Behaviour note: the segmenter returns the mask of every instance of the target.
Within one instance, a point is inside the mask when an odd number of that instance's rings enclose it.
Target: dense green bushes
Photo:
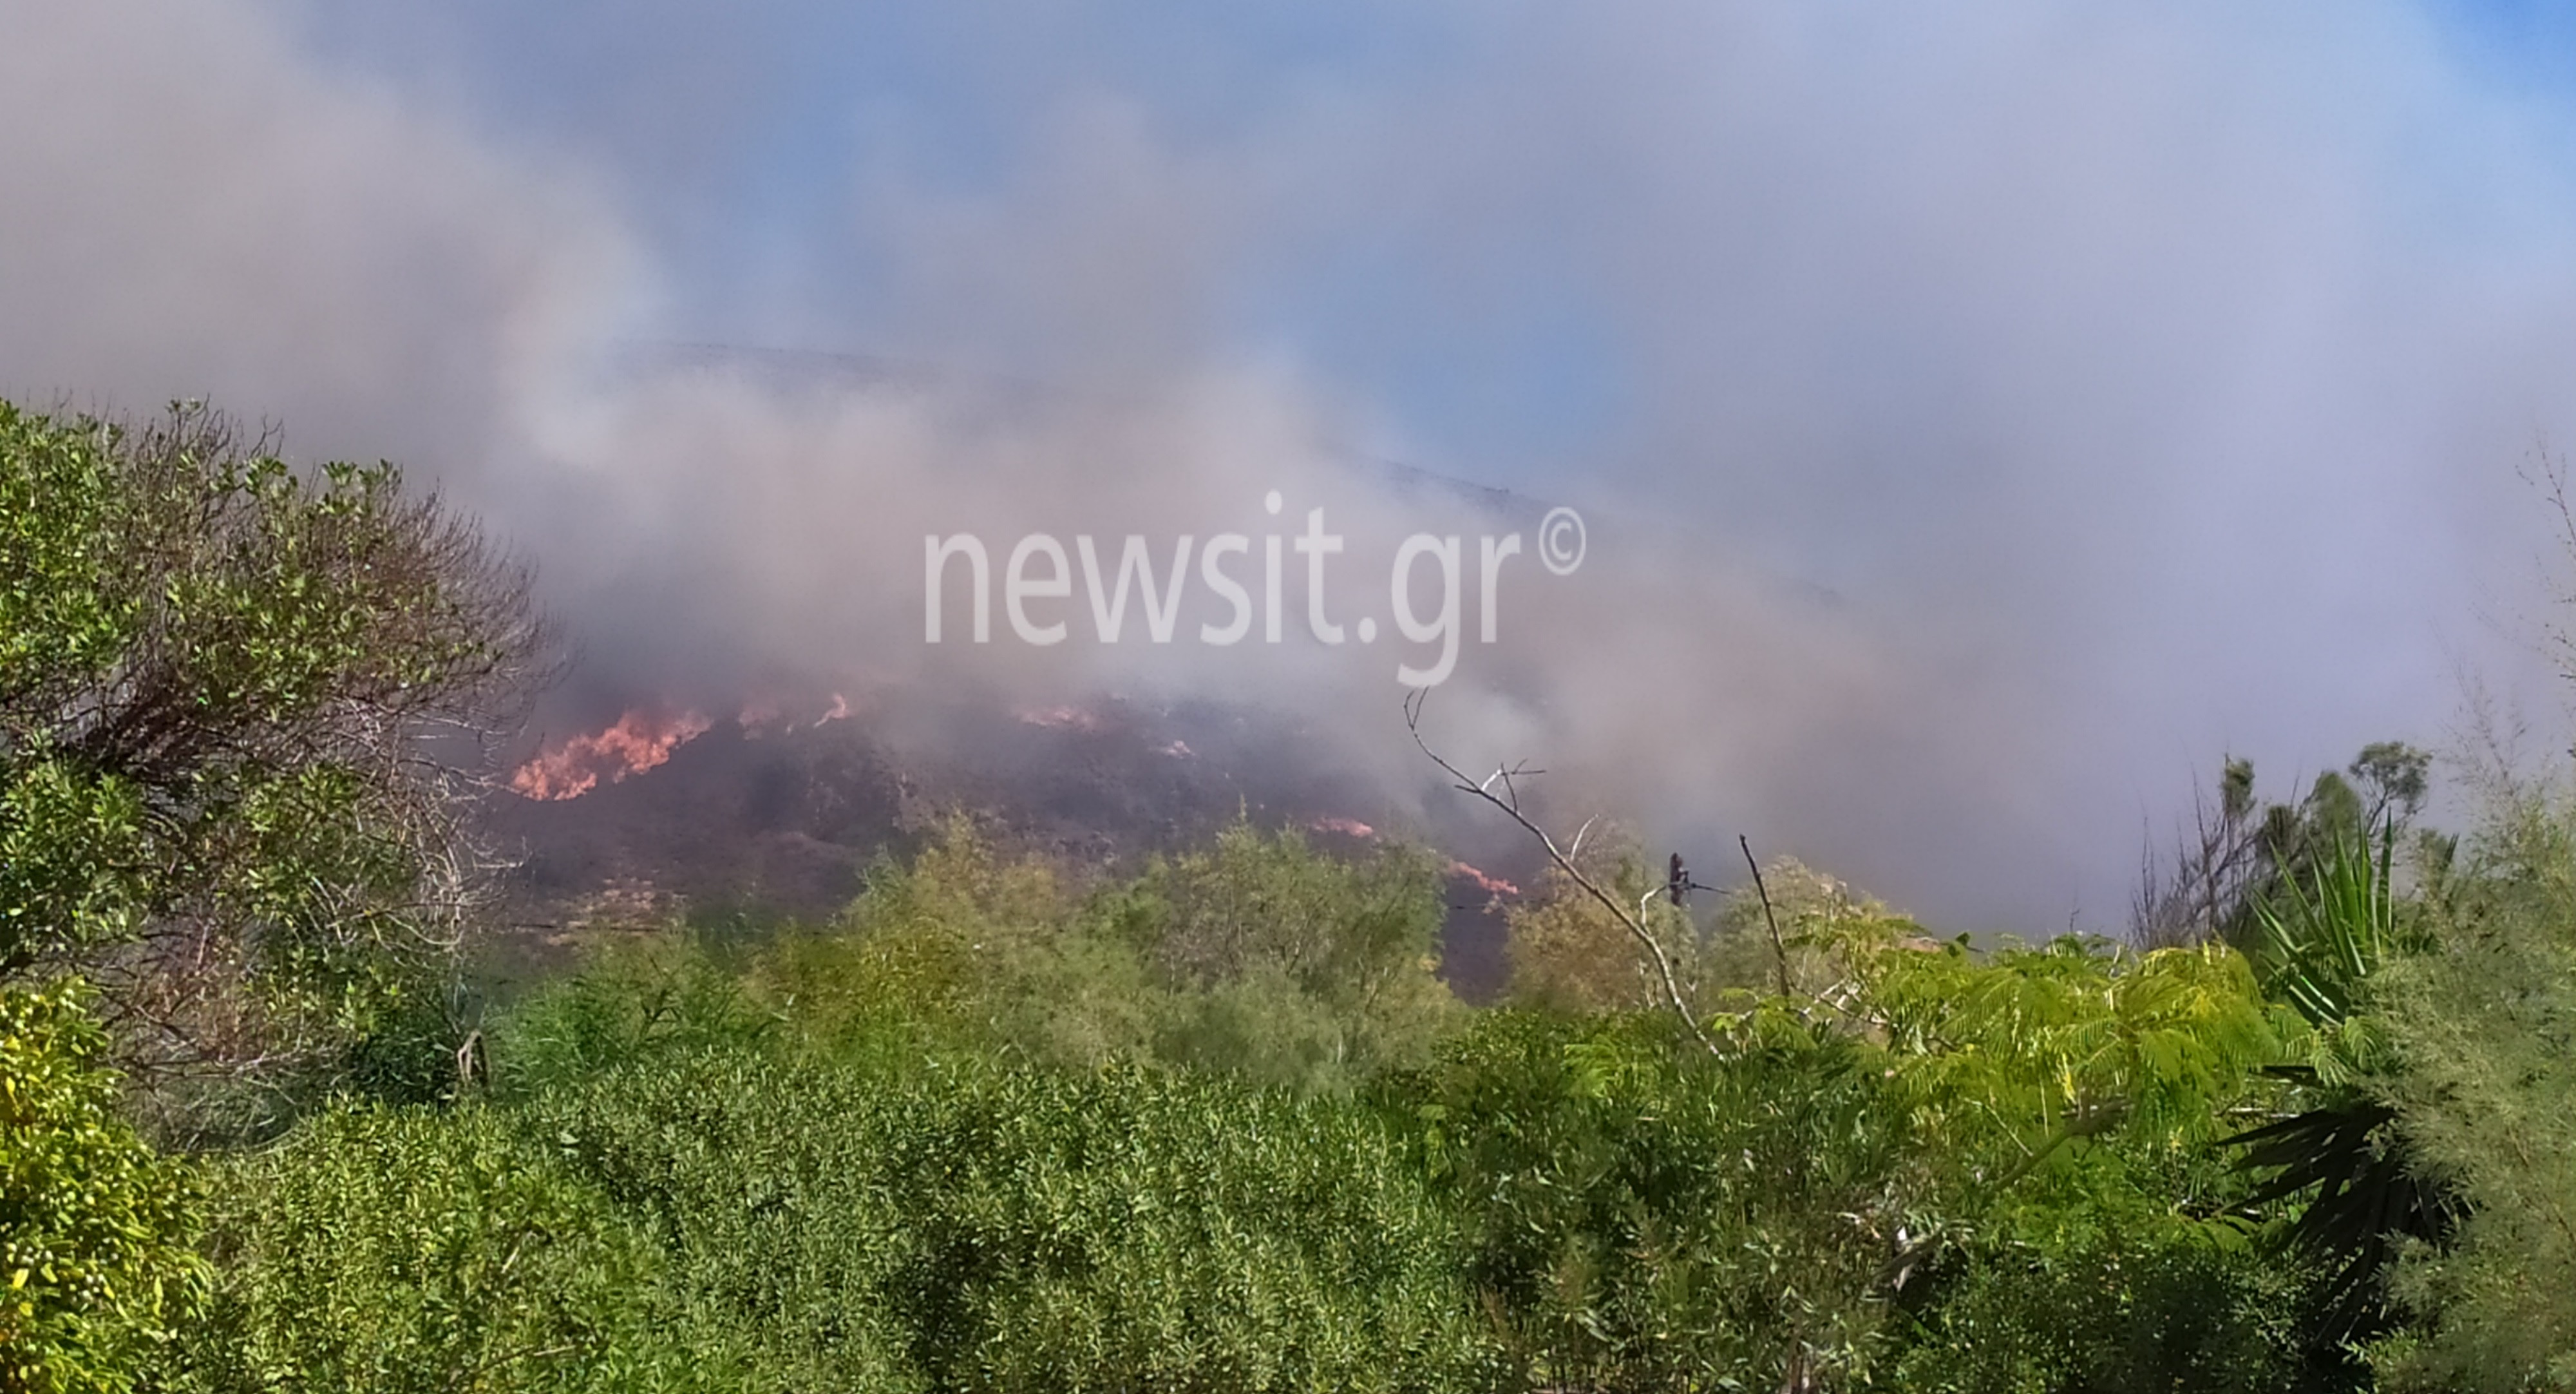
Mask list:
[[[760,962],[753,983],[765,1003],[792,1007],[800,1035],[821,1041],[885,1031],[892,1019],[954,1044],[1079,1069],[1118,1059],[1142,1059],[1308,1089],[1343,1089],[1381,1069],[1426,1061],[1435,1040],[1461,1022],[1464,1010],[1437,976],[1434,942],[1444,912],[1439,867],[1417,849],[1390,845],[1350,859],[1326,856],[1295,833],[1267,834],[1238,823],[1202,849],[1152,861],[1134,878],[1081,892],[1044,861],[1006,857],[964,821],[953,823],[911,866],[882,866],[840,923],[826,931],[791,934]]]
[[[1693,970],[1702,1034],[1667,1011],[1466,1010],[1431,989],[1423,866],[1403,853],[1336,863],[1292,837],[1237,828],[1209,849],[1085,891],[957,826],[908,867],[885,869],[840,925],[749,940],[680,933],[605,953],[488,1025],[489,1087],[409,1104],[376,1085],[267,1148],[206,1163],[208,1291],[176,1345],[128,1361],[175,1387],[385,1389],[1819,1389],[2092,1390],[2352,1387],[2357,1369],[2316,1337],[2322,1284],[2302,1251],[2269,1242],[2251,1176],[2224,1154],[2231,1114],[2276,1114],[2297,1100],[2262,1065],[2317,1055],[2297,1014],[2265,1003],[2246,961],[2220,945],[2141,954],[2079,941],[1972,953],[1839,890],[1791,902],[1792,994],[1729,986],[1722,965],[1772,953],[1720,919]],[[1228,1010],[1262,1029],[1207,1031]]]
[[[1467,1273],[1516,1387],[1639,1390],[1774,1387],[1792,1365],[1838,1385],[1867,1372],[1877,1351],[1885,1271],[1905,1240],[1909,1206],[1929,1199],[1901,1117],[1886,1109],[1887,1082],[1864,1046],[1845,1036],[1777,1021],[1729,1039],[1722,1057],[1700,1051],[1666,1018],[1572,1019],[1495,1014],[1420,1077],[1391,1084],[1381,1097],[1422,1117],[1425,1161],[1441,1195],[1469,1226]]]
[[[2491,816],[2419,898],[2428,944],[2390,963],[2364,998],[2384,1049],[2356,1084],[2389,1112],[2413,1172],[2440,1187],[2458,1208],[2457,1229],[2442,1242],[2407,1241],[2390,1276],[2399,1312],[2409,1320],[2377,1352],[2393,1389],[2491,1391],[2576,1389],[2576,791],[2561,784],[2499,780]]]
[[[334,1388],[1111,1389],[1454,1389],[1486,1383],[1449,1221],[1378,1118],[1360,1105],[1118,1068],[1091,1077],[950,1065],[903,1078],[731,1049],[608,1074],[520,1106],[471,1106],[445,1114],[366,1107],[319,1119],[288,1147],[231,1169],[215,1236],[227,1276],[197,1363],[204,1388],[285,1387],[300,1377]]]
[[[877,883],[840,926],[748,941],[679,934],[607,953],[489,1024],[490,1087],[442,1102],[345,1102],[269,1148],[204,1164],[206,1297],[164,1309],[185,1338],[116,1357],[174,1387],[383,1389],[1813,1389],[2056,1390],[2356,1388],[2363,1372],[2325,1338],[2323,1270],[2274,1236],[2299,1203],[2266,1206],[2224,1143],[2242,1118],[2281,1116],[2307,1096],[2262,1067],[2326,1051],[2298,1013],[2266,1003],[2245,960],[2220,945],[2142,954],[2079,941],[1985,952],[1931,940],[1861,896],[1825,895],[1792,911],[1793,994],[1743,989],[1703,971],[1704,1042],[1668,1011],[1483,1010],[1425,997],[1409,862],[1332,863],[1293,838],[1238,829],[1212,849],[1085,892],[959,828]],[[2447,1273],[2519,1271],[2521,1233],[2470,1229],[2472,1247],[2417,1262],[2401,1291],[2429,1321],[2386,1353],[2393,1369],[2428,1369],[2499,1300]],[[1267,1068],[1251,1031],[1216,1049],[1187,1028],[1232,994],[1340,1049]],[[2504,879],[2445,913],[2489,919],[2532,898]],[[1764,956],[1720,921],[1701,962]]]
[[[1459,1227],[1419,1164],[1411,1133],[1348,1091],[1390,1055],[1391,1021],[1454,1019],[1428,959],[1438,880],[1410,852],[1349,864],[1247,828],[1092,896],[1070,893],[1044,864],[1005,857],[960,823],[909,867],[886,867],[838,928],[789,933],[751,952],[685,937],[628,947],[535,994],[490,1033],[495,1095],[448,1110],[349,1108],[316,1120],[283,1148],[220,1168],[214,1243],[224,1275],[197,1375],[215,1387],[324,1371],[347,1388],[427,1389],[448,1378],[510,1388],[1446,1389],[1489,1385],[1495,1353],[1463,1283]],[[1289,1070],[1273,1068],[1265,1027],[1222,1036],[1206,1024],[1229,1010],[1256,1024],[1304,1021]]]
[[[318,1119],[284,1147],[222,1168],[214,1240],[224,1276],[199,1367],[211,1388],[302,1370],[350,1388],[427,1389],[451,1378],[495,1388],[944,1389],[1719,1389],[1757,1387],[2019,1388],[2282,1387],[2298,1374],[2298,1276],[2213,1215],[2245,1190],[2244,1177],[2166,1135],[2071,1143],[1994,1194],[1972,1193],[1995,1175],[1935,1154],[1943,1116],[1885,1043],[1784,1011],[1745,1016],[1703,1052],[1666,1017],[1488,1013],[1420,1068],[1378,1075],[1357,1092],[1301,1091],[1142,1063],[1072,1070],[945,1043],[927,1026],[902,1053],[878,1036],[815,1038],[748,1008],[756,966],[730,989],[705,957],[670,949],[562,987],[495,1040],[496,1053],[562,1048],[570,1022],[634,1049],[563,1055],[506,1099],[445,1109],[359,1107]]]
[[[653,1283],[658,1255],[641,1232],[512,1114],[475,1106],[446,1111],[357,1104],[313,1119],[281,1146],[217,1166],[209,1248],[222,1274],[205,1319],[188,1339],[183,1384],[204,1391],[324,1388],[412,1393],[472,1388],[546,1390],[649,1388],[690,1367],[688,1352],[665,1341]]]
[[[1836,1001],[1740,996],[1703,1047],[1668,1014],[1436,1010],[1417,1050],[1345,1052],[1328,1072],[1264,1070],[1170,1030],[1245,983],[1305,1004],[1322,1034],[1359,1041],[1384,1001],[1347,979],[1421,972],[1401,861],[1337,868],[1294,840],[1239,829],[1210,851],[1083,897],[958,828],[906,871],[883,876],[842,927],[746,950],[675,939],[628,950],[538,994],[492,1032],[498,1097],[449,1109],[337,1112],[274,1153],[225,1168],[216,1241],[226,1277],[215,1308],[224,1368],[330,1371],[352,1387],[417,1388],[436,1371],[508,1387],[574,1387],[612,1368],[632,1387],[927,1389],[1581,1389],[2277,1387],[2336,1370],[2300,1344],[2306,1271],[2224,1216],[2251,1188],[2218,1154],[2219,1111],[2271,1089],[2253,1068],[2281,1047],[2247,969],[2224,948],[2127,955],[2072,943],[1984,956],[1924,940],[1879,910],[1810,917],[1795,935],[1804,973],[1840,975]]]
[[[118,1081],[101,1063],[108,1042],[85,1008],[87,992],[76,983],[58,982],[37,989],[0,986],[0,1391],[121,1390],[135,1387],[137,1373],[168,1350],[177,1330],[189,1319],[204,1270],[190,1246],[194,1228],[191,1187],[184,1167],[156,1153],[117,1115]]]

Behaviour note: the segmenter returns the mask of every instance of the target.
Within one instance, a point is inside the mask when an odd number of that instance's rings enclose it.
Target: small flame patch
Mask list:
[[[1450,875],[1470,881],[1492,898],[1516,898],[1522,893],[1511,881],[1489,875],[1478,868],[1461,860],[1453,860],[1450,867]]]
[[[612,784],[665,763],[679,746],[707,731],[714,724],[702,714],[693,711],[666,717],[640,710],[627,712],[617,723],[596,734],[578,736],[534,758],[515,772],[509,784],[513,791],[532,800],[550,801],[577,798],[605,781]]]

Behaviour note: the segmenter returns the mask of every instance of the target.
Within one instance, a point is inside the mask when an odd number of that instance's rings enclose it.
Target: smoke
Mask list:
[[[188,394],[287,422],[296,453],[411,460],[533,554],[586,655],[573,695],[718,703],[764,684],[948,686],[1037,703],[1097,694],[1246,703],[1302,715],[1401,804],[1442,810],[1398,718],[1396,670],[1442,647],[1396,634],[1391,563],[1408,534],[1460,538],[1462,643],[1427,728],[1462,763],[1533,758],[1566,787],[1561,807],[1609,806],[1714,866],[1736,832],[1835,869],[1948,925],[2116,927],[2142,835],[2224,751],[2310,772],[2383,735],[2440,740],[2463,662],[2522,676],[2480,614],[2520,617],[2540,536],[2513,472],[2537,433],[2565,427],[2576,348],[2576,202],[2564,94],[2517,83],[2436,13],[2393,0],[2322,10],[2206,3],[2124,15],[2018,0],[1963,14],[1832,3],[1280,9],[1217,19],[1153,9],[768,7],[744,20],[691,4],[280,7],[243,0],[16,3],[0,80],[0,391],[134,408]],[[1004,568],[1022,538],[1144,542],[1160,579],[1180,539],[1242,534],[1237,580],[1319,507],[1344,541],[1326,607],[1355,632],[1337,647],[1307,637],[1304,557],[1285,553],[1283,641],[1203,642],[1229,614],[1192,559],[1169,643],[1132,599],[1119,642],[1101,644],[1084,585],[1033,608],[1068,640],[1026,643],[1004,613]],[[941,591],[947,637],[925,643],[923,538],[969,533],[991,554],[990,643],[968,638],[964,563]],[[1537,516],[1562,503],[1584,512],[1590,547],[1572,576],[1538,566]],[[1491,646],[1480,641],[1479,541],[1515,534]],[[878,351],[867,361],[668,349],[702,341]],[[1453,489],[1373,463],[1393,459],[1510,490]],[[1407,598],[1436,610],[1433,556]]]

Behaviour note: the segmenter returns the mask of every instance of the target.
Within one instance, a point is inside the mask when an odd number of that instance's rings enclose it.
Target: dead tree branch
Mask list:
[[[1655,967],[1666,1002],[1701,1046],[1717,1054],[1717,1046],[1704,1031],[1681,992],[1667,953],[1646,925],[1640,912],[1632,911],[1578,866],[1571,851],[1559,843],[1523,809],[1518,783],[1523,777],[1543,773],[1522,763],[1500,765],[1482,780],[1475,780],[1430,747],[1419,726],[1428,689],[1418,689],[1406,697],[1404,707],[1406,725],[1419,750],[1453,782],[1453,787],[1496,808],[1538,842],[1555,867],[1590,897],[1605,908],[1644,950]],[[1576,850],[1592,825],[1588,820],[1571,845]]]
[[[1778,978],[1778,990],[1783,999],[1793,995],[1789,964],[1783,939],[1761,869],[1750,848],[1748,836],[1739,834],[1739,844],[1751,873],[1774,952]]]

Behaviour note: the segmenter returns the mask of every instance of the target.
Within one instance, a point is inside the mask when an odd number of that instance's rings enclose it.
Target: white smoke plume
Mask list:
[[[1919,14],[1844,3],[1364,8],[1250,46],[1177,13],[1126,27],[1045,4],[911,11],[898,42],[936,76],[818,86],[810,52],[850,40],[828,7],[651,5],[294,7],[249,0],[7,0],[0,56],[0,392],[136,411],[184,394],[285,423],[296,454],[408,460],[533,554],[587,654],[585,683],[666,690],[799,678],[972,685],[1029,699],[1206,697],[1304,713],[1401,805],[1432,796],[1398,718],[1395,667],[1424,646],[1305,640],[1303,558],[1286,559],[1286,643],[1192,643],[1224,611],[1196,581],[1173,642],[1088,643],[1084,595],[1049,603],[1074,637],[1038,648],[1011,632],[998,573],[1023,535],[1147,537],[1160,575],[1179,536],[1194,538],[1293,536],[1315,506],[1347,540],[1331,611],[1392,629],[1386,568],[1409,531],[1479,539],[1571,503],[1591,525],[1580,573],[1508,563],[1496,644],[1469,639],[1431,706],[1432,733],[1462,761],[1529,757],[1712,866],[1743,831],[1959,927],[2117,927],[2141,836],[2225,750],[2312,771],[2385,734],[2438,740],[2462,661],[2515,668],[2477,616],[2519,613],[2539,535],[2512,469],[2576,398],[2576,192],[2567,101],[2497,74],[2432,12],[2392,0],[2322,11],[2205,3],[2121,16],[2040,0]],[[992,643],[923,642],[923,536],[967,531],[993,553]],[[877,351],[874,362],[674,350],[703,341]],[[759,178],[782,122],[830,147]],[[1510,497],[1425,486],[1376,458],[1508,487]]]

